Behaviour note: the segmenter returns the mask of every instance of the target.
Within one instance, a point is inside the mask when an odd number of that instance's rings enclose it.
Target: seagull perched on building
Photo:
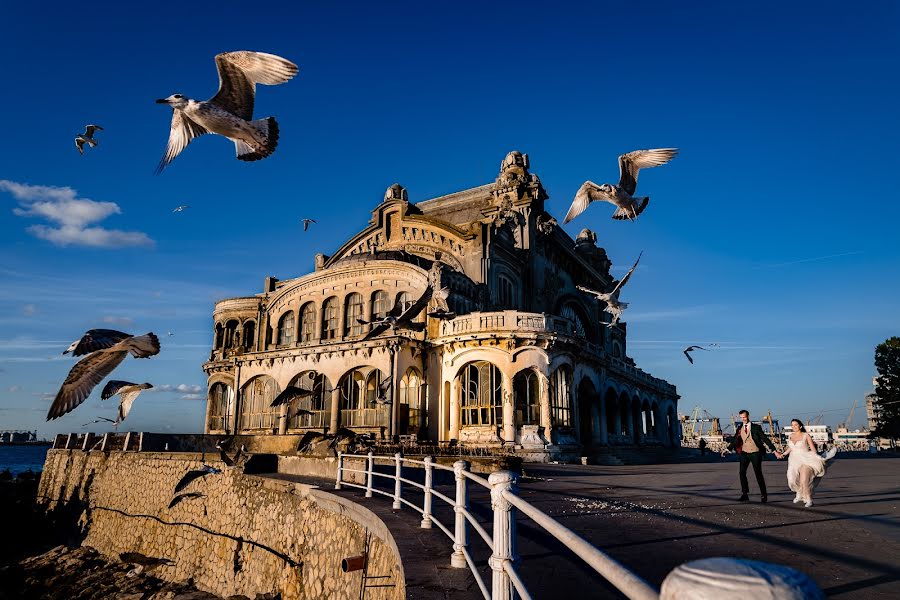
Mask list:
[[[298,73],[297,65],[281,57],[266,53],[247,51],[219,53],[215,58],[220,80],[219,91],[209,101],[196,101],[177,93],[155,102],[170,105],[173,109],[170,134],[166,151],[157,168],[157,175],[196,137],[209,133],[222,135],[235,143],[237,158],[244,161],[255,161],[269,156],[276,150],[280,130],[274,116],[252,121],[256,84],[274,85],[285,83]]]
[[[99,144],[94,138],[94,133],[98,130],[103,130],[103,128],[97,125],[91,124],[86,125],[84,133],[75,137],[75,145],[81,155],[84,155],[84,145],[87,143],[91,148],[95,147]]]
[[[659,149],[637,150],[619,156],[620,179],[617,185],[606,183],[599,185],[587,180],[579,189],[571,206],[564,219],[564,225],[582,213],[593,201],[605,201],[616,205],[617,209],[611,217],[617,220],[634,220],[646,207],[650,200],[649,196],[641,197],[632,197],[636,190],[639,170],[666,164],[678,154],[678,148],[663,148]]]
[[[110,380],[101,392],[101,400],[106,400],[117,394],[120,394],[120,402],[118,408],[117,418],[115,422],[115,426],[124,421],[132,406],[134,401],[143,390],[153,388],[153,385],[149,383],[135,384],[130,382],[118,380]]]
[[[582,286],[575,286],[580,290],[595,296],[600,300],[606,303],[605,311],[613,315],[613,320],[606,327],[611,327],[617,324],[620,318],[622,311],[628,307],[628,303],[620,302],[618,299],[621,289],[627,282],[639,263],[642,253],[642,251],[634,264],[624,277],[619,281],[611,292],[607,293],[598,292]]]
[[[304,218],[303,220],[302,218],[304,232],[305,231],[307,231],[311,223],[317,223],[317,221],[313,219],[308,218]]]
[[[180,205],[174,209],[172,213],[178,212],[182,212],[187,209],[190,208],[190,205]]]
[[[132,337],[131,334],[109,329],[93,329],[86,332],[82,337],[71,344],[62,354],[67,354],[71,352],[75,357],[102,349],[108,348],[125,339]]]
[[[84,401],[96,385],[109,375],[125,358],[129,353],[138,358],[148,358],[159,353],[160,347],[157,336],[151,332],[140,336],[129,336],[109,346],[94,351],[74,365],[57,394],[48,412],[47,421],[55,419],[71,411]],[[77,342],[73,354],[78,354]]]

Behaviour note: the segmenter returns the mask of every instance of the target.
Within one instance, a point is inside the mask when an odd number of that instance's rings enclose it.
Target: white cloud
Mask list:
[[[100,202],[85,198],[77,198],[77,191],[69,187],[40,186],[26,184],[0,179],[0,191],[6,191],[19,201],[20,207],[12,210],[16,216],[43,218],[56,226],[34,225],[26,229],[35,236],[60,246],[70,245],[107,248],[116,248],[132,246],[154,247],[155,242],[143,232],[114,230],[90,225],[122,211],[115,202]]]
[[[6,389],[10,393],[14,393],[19,391],[23,388],[19,385],[13,385]]]
[[[174,385],[168,384],[153,386],[148,392],[167,392],[180,393],[188,395],[196,395],[205,390],[204,386],[196,385],[183,384]]]
[[[106,315],[101,319],[103,323],[129,327],[134,325],[134,320],[127,317],[123,317],[110,315]]]
[[[192,400],[205,399],[205,395],[200,394],[196,393],[191,393],[193,394],[188,394],[182,395],[180,399],[183,400]]]
[[[38,307],[34,304],[30,303],[25,305],[24,304],[22,311],[23,315],[28,316],[34,316],[38,311]]]

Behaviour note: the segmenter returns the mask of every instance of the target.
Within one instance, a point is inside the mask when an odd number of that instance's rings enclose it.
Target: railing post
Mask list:
[[[374,459],[374,455],[372,451],[368,452],[366,474],[366,488],[365,497],[369,498],[373,497],[373,493],[372,489],[373,483]]]
[[[456,484],[456,503],[454,507],[455,517],[455,540],[453,545],[454,551],[451,556],[451,567],[456,568],[467,568],[467,563],[463,551],[468,545],[466,517],[463,511],[468,509],[467,481],[462,471],[467,471],[469,467],[468,462],[460,460],[454,463],[454,469]]]
[[[395,472],[395,489],[394,498],[392,506],[393,509],[400,509],[402,505],[400,500],[401,496],[401,487],[402,465],[402,457],[401,453],[396,453],[395,456],[396,465]]]
[[[513,600],[516,596],[512,582],[503,565],[508,561],[514,564],[518,561],[516,550],[515,512],[511,504],[503,497],[504,492],[516,493],[516,474],[510,471],[497,471],[490,475],[488,481],[491,485],[491,503],[494,514],[493,533],[493,552],[488,562],[493,572],[491,596],[492,600]]]
[[[337,471],[336,478],[335,489],[338,490],[342,489],[341,485],[342,481],[343,454],[344,453],[338,451],[337,460]]]
[[[123,452],[129,450],[129,446],[131,437],[131,432],[129,431],[130,432],[126,432],[123,445]]]
[[[431,516],[432,498],[431,492],[433,481],[433,476],[432,457],[427,456],[424,458],[425,468],[425,481],[423,511],[423,517],[421,523],[421,528],[432,528]]]

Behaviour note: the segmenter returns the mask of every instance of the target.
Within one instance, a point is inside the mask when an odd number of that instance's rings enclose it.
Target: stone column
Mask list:
[[[315,323],[315,330],[313,336],[313,340],[322,340],[323,338],[324,317],[325,313],[325,303],[323,299],[323,302],[318,305],[317,308]]]
[[[513,384],[513,380],[507,373],[503,373],[502,388],[502,417],[503,421],[502,428],[502,437],[504,442],[514,443],[516,438],[516,429],[514,403]]]
[[[331,409],[329,429],[329,433],[336,434],[339,427],[339,420],[340,400],[341,394],[340,385],[332,390],[331,397]]]
[[[362,319],[366,321],[371,321],[373,312],[372,308],[373,299],[373,295],[370,293],[368,298],[364,298]]]
[[[451,392],[449,401],[450,407],[450,416],[449,421],[450,435],[450,439],[454,439],[459,440],[460,422],[460,406],[459,402],[460,394],[460,382],[458,376],[451,383]]]
[[[608,438],[608,429],[606,403],[605,395],[601,393],[599,400],[599,427],[598,438],[601,445],[608,445],[609,441]]]
[[[550,399],[550,382],[548,374],[540,373],[540,380],[541,389],[540,396],[540,423],[544,430],[544,438],[551,443],[551,422]]]
[[[278,426],[278,432],[281,436],[287,433],[288,420],[287,416],[290,408],[290,403],[286,404],[282,404],[280,407],[279,413]]]
[[[616,408],[615,427],[615,431],[616,439],[620,441],[622,434],[624,421],[623,420],[622,408],[620,400],[617,396],[616,398]]]

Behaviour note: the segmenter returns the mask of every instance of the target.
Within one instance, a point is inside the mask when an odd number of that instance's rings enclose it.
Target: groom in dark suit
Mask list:
[[[745,502],[749,500],[749,484],[747,476],[748,466],[752,464],[761,495],[761,502],[767,502],[767,490],[761,464],[767,447],[777,454],[774,444],[763,431],[761,426],[750,422],[749,412],[742,409],[739,413],[742,424],[728,445],[728,449],[737,452],[740,458],[740,465],[739,474],[742,493],[738,501]]]

